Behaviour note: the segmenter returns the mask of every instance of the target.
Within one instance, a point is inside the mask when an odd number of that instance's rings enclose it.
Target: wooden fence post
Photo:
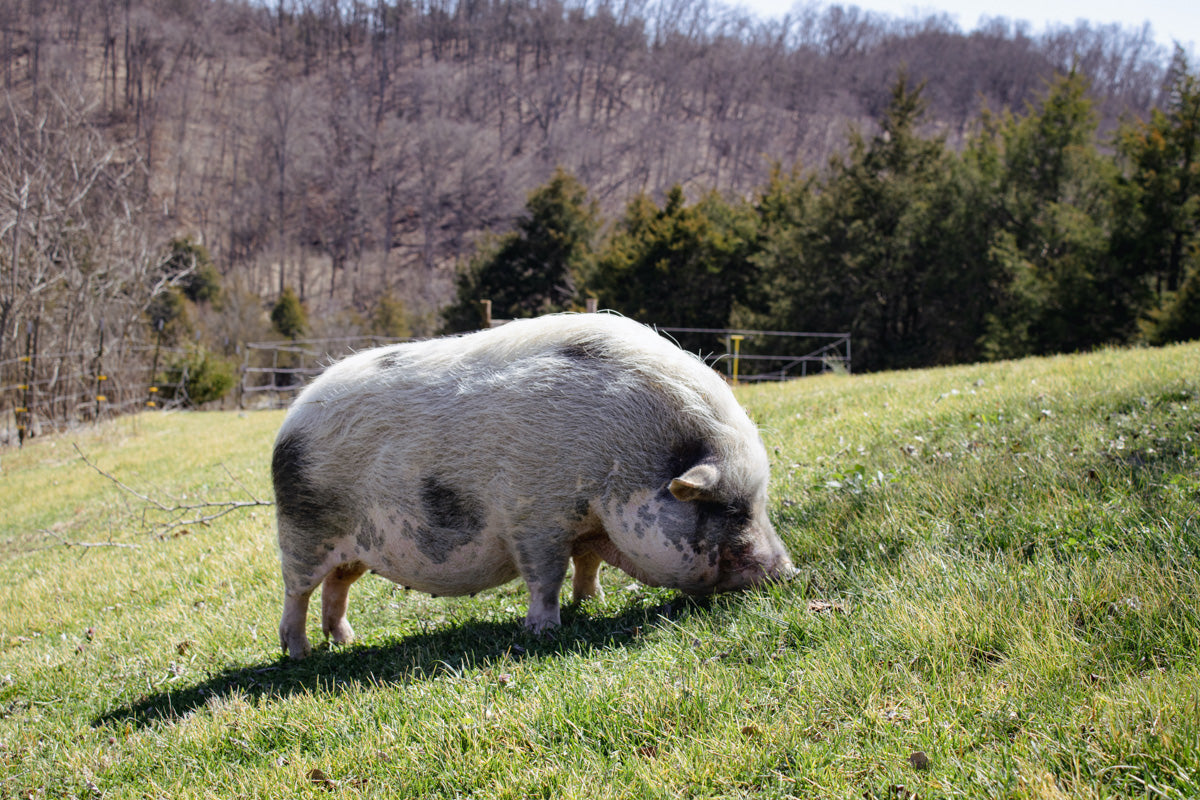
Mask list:
[[[243,343],[239,342],[236,347],[236,352],[241,353],[243,357],[239,372],[237,406],[240,410],[245,408],[244,402],[246,385],[248,361],[251,348],[247,347],[243,348]]]

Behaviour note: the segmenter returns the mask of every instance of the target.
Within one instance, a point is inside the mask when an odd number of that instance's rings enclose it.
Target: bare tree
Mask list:
[[[48,337],[85,338],[109,306],[83,303],[84,296],[108,297],[107,278],[62,269],[64,263],[89,259],[81,240],[140,249],[114,206],[100,213],[100,195],[89,191],[86,212],[56,234],[62,200],[44,187],[62,177],[53,165],[31,168],[22,148],[54,153],[36,121],[45,110],[44,130],[61,128],[51,104],[78,95],[77,144],[93,138],[117,153],[101,172],[108,190],[138,209],[171,210],[161,235],[200,234],[228,281],[265,296],[295,282],[303,293],[328,295],[330,307],[370,304],[374,294],[389,286],[411,307],[433,308],[449,299],[451,267],[481,235],[511,225],[526,194],[561,165],[584,180],[607,213],[618,213],[633,192],[659,193],[678,182],[691,193],[716,188],[744,195],[766,179],[772,162],[820,164],[843,143],[848,122],[870,128],[888,100],[887,88],[901,63],[926,84],[932,122],[955,146],[983,109],[1021,108],[1055,69],[1074,65],[1092,78],[1106,130],[1125,112],[1143,113],[1156,100],[1166,60],[1147,31],[1081,24],[1035,35],[1027,25],[997,18],[966,34],[947,18],[926,15],[897,19],[842,5],[797,5],[784,21],[764,23],[717,0],[421,0],[407,4],[391,0],[170,0],[0,0],[0,81],[8,90],[0,199],[0,347],[11,350],[14,325],[45,301]],[[22,121],[19,135],[8,136],[15,110]]]
[[[6,92],[0,122],[0,257],[0,361],[23,320],[27,329],[36,321],[42,348],[70,355],[88,347],[106,319],[121,338],[135,333],[148,302],[173,278],[160,270],[163,242],[141,201],[144,175],[133,145],[110,141],[90,122],[100,102],[43,87],[36,109]],[[45,380],[50,390],[71,379],[69,363],[59,360]]]
[[[287,255],[289,248],[289,228],[295,179],[293,172],[298,153],[305,144],[306,129],[303,112],[308,103],[306,88],[294,81],[279,79],[268,90],[264,105],[265,117],[261,133],[263,150],[268,159],[273,193],[275,233],[274,249],[278,272],[278,290],[281,295],[287,284]]]

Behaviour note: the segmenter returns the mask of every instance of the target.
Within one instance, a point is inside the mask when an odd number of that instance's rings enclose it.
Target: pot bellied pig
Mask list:
[[[305,620],[311,594],[322,581],[322,630],[337,644],[353,638],[346,615],[349,586],[369,569],[405,587],[444,596],[473,593],[522,577],[530,591],[526,625],[537,632],[560,624],[559,593],[572,559],[575,601],[601,594],[596,574],[603,560],[650,585],[675,587],[693,595],[735,589],[796,572],[767,515],[768,460],[757,430],[713,369],[645,326],[611,314],[563,314],[523,320],[480,333],[365,350],[330,367],[297,397],[276,439],[272,463],[285,598],[280,633],[282,647],[295,658],[310,652]]]

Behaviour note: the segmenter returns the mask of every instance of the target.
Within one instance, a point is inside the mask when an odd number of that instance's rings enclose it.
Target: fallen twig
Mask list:
[[[140,549],[140,545],[128,543],[112,542],[79,542],[69,540],[54,531],[47,529],[38,529],[38,532],[54,538],[59,541],[59,545],[54,545],[70,548],[85,548],[83,549],[108,547],[115,548]]]
[[[226,468],[226,474],[252,499],[169,505],[134,488],[102,469],[85,455],[76,442],[71,444],[84,462],[95,471],[115,484],[125,492],[139,499],[152,510],[171,516],[168,520],[150,525],[144,508],[142,517],[143,526],[163,538],[177,529],[195,525],[205,525],[234,511],[246,508],[274,506],[274,502],[258,498]],[[64,543],[68,546],[82,546],[81,543]]]

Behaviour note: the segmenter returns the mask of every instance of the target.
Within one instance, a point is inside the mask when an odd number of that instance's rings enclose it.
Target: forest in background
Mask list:
[[[749,199],[731,199],[713,190],[690,204],[677,184],[659,204],[649,194],[637,194],[613,222],[603,222],[584,185],[561,170],[532,196],[515,230],[482,246],[459,276],[458,300],[443,313],[451,330],[470,330],[480,325],[477,298],[490,298],[497,316],[514,317],[580,307],[588,298],[642,320],[684,319],[690,327],[851,332],[855,371],[927,366],[1087,350],[1106,345],[1157,344],[1200,336],[1200,81],[1180,51],[1173,62],[1168,100],[1146,120],[1128,119],[1118,127],[1111,152],[1102,151],[1087,80],[1077,72],[1060,75],[1020,114],[986,114],[960,149],[950,147],[944,135],[921,134],[928,111],[923,86],[900,74],[876,132],[852,131],[846,148],[819,170],[777,169]],[[713,336],[679,336],[689,350],[712,348]],[[790,344],[762,338],[751,343],[758,354]]]
[[[720,4],[664,0],[553,2],[279,0],[271,4],[218,0],[4,0],[0,5],[0,351],[2,390],[22,392],[20,356],[34,343],[41,352],[80,353],[76,376],[98,371],[87,362],[107,335],[110,360],[144,368],[154,343],[190,348],[190,364],[233,356],[243,342],[275,337],[428,334],[469,325],[479,291],[516,293],[500,315],[573,307],[587,295],[660,326],[736,325],[853,331],[857,370],[1082,348],[1143,335],[1177,305],[1195,262],[1194,131],[1187,59],[1157,47],[1149,31],[1078,24],[1035,34],[1024,24],[996,18],[969,34],[937,15],[894,20],[847,6],[801,6],[786,20],[765,22]],[[537,242],[539,224],[563,201],[587,242]]]

